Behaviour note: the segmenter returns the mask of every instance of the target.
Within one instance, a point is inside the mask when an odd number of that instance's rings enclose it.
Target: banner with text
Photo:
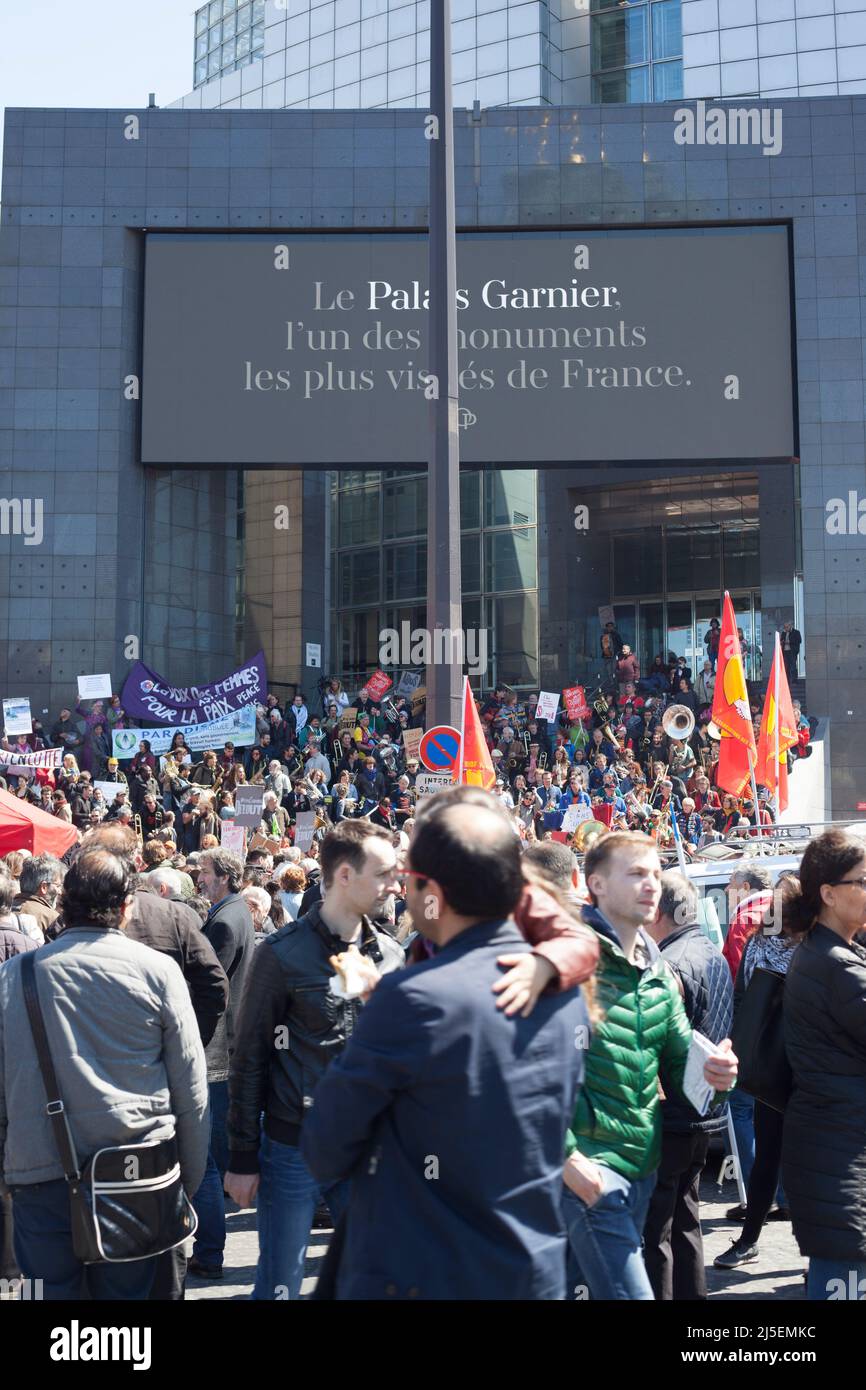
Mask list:
[[[123,707],[131,717],[184,726],[214,721],[251,705],[264,702],[267,695],[267,680],[264,652],[260,651],[248,664],[217,682],[199,687],[175,688],[139,661],[134,664],[124,684],[121,701]]]
[[[197,724],[138,728],[112,731],[112,756],[121,759],[132,759],[142,740],[149,740],[153,754],[163,754],[170,748],[173,736],[178,732],[182,733],[191,752],[200,752],[210,749],[217,751],[222,744],[230,740],[237,747],[252,746],[256,741],[256,712],[253,705],[218,719]]]

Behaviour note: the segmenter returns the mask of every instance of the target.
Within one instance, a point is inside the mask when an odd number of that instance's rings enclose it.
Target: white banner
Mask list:
[[[120,759],[131,759],[137,751],[141,740],[149,740],[153,754],[162,754],[169,750],[173,736],[178,732],[183,733],[186,743],[193,752],[211,749],[217,751],[227,741],[233,742],[236,747],[252,746],[256,741],[255,706],[249,706],[215,720],[197,724],[178,726],[165,726],[117,730],[112,731],[112,755]]]
[[[4,727],[6,735],[15,734],[30,734],[32,730],[32,719],[29,698],[11,698],[2,700]]]
[[[85,675],[77,677],[79,700],[88,700],[112,697],[112,682],[110,673],[104,674]]]
[[[555,720],[559,702],[559,692],[550,692],[540,691],[535,714],[535,720],[543,719],[551,721]]]
[[[5,765],[9,767],[55,769],[61,766],[63,755],[63,748],[57,748],[38,751],[28,754],[22,754],[0,749],[0,766]]]
[[[591,807],[581,803],[577,803],[568,806],[564,814],[563,820],[560,829],[565,832],[573,832],[582,823],[587,820],[593,819],[593,813]]]
[[[109,807],[114,800],[118,791],[129,792],[126,783],[103,781],[95,781],[93,785],[101,791]]]

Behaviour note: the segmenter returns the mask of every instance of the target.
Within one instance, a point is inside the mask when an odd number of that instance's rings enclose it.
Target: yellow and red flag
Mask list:
[[[719,787],[737,796],[741,795],[749,783],[757,753],[744,668],[732,601],[725,591],[712,712],[712,719],[722,734],[716,780]]]
[[[489,749],[483,735],[480,719],[468,679],[464,676],[464,685],[460,752],[454,770],[453,782],[479,786],[488,791],[495,785],[496,777]]]
[[[778,811],[788,807],[787,751],[798,743],[797,728],[788,682],[782,659],[780,639],[777,631],[775,638],[774,660],[766,694],[757,748],[756,778],[776,797]]]

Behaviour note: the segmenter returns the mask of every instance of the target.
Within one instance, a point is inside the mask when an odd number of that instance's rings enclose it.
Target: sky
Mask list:
[[[3,116],[6,107],[147,107],[149,92],[154,91],[157,105],[165,106],[193,90],[194,0],[0,0],[0,154],[2,158]]]

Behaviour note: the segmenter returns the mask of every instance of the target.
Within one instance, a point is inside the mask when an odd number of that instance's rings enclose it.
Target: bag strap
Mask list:
[[[38,995],[35,974],[34,951],[23,954],[21,966],[23,991],[31,1030],[47,1099],[46,1112],[51,1121],[55,1141],[64,1170],[64,1176],[67,1182],[79,1180],[81,1175],[66,1111],[62,1100],[51,1054]]]

